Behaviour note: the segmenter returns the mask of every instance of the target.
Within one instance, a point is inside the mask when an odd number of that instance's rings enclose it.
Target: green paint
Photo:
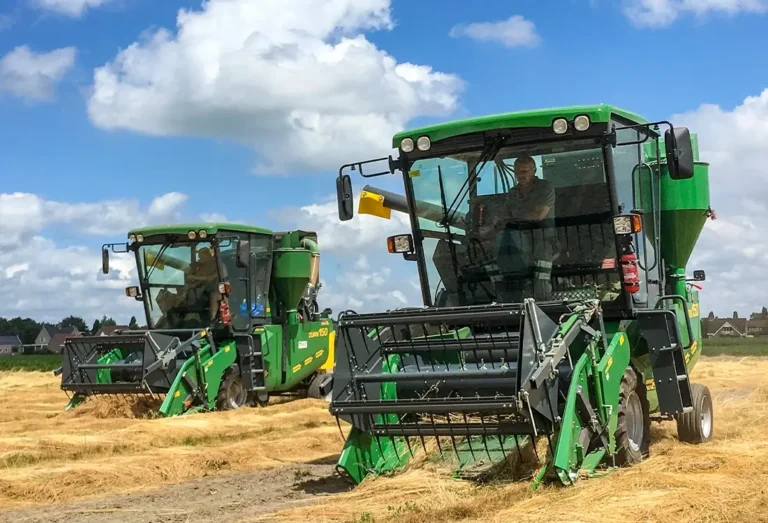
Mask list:
[[[590,389],[589,381],[591,376],[590,362],[590,355],[585,353],[579,358],[574,367],[562,421],[561,429],[557,435],[553,465],[558,476],[563,484],[569,484],[577,479],[577,474],[584,457],[578,455],[580,447],[577,443],[579,434],[582,428],[581,422],[577,413],[576,405],[579,388],[590,398],[590,402],[595,406]]]
[[[240,224],[218,222],[214,223],[192,223],[142,227],[130,230],[127,236],[141,234],[147,238],[154,235],[182,235],[186,236],[189,231],[198,232],[203,229],[209,236],[214,235],[221,231],[250,233],[272,235],[272,231],[264,228]]]
[[[461,135],[504,128],[545,127],[551,127],[554,120],[561,117],[571,120],[580,115],[588,115],[593,123],[606,123],[610,121],[612,115],[617,115],[638,123],[648,123],[645,119],[638,115],[613,106],[602,105],[577,106],[504,113],[452,121],[409,130],[398,133],[393,137],[392,147],[398,148],[402,139],[409,137],[415,140],[422,136],[427,136],[434,142]]]
[[[112,364],[124,359],[124,357],[121,350],[116,348],[104,354],[98,361],[99,364]],[[111,369],[99,369],[97,372],[97,383],[112,383]]]
[[[172,416],[184,413],[190,407],[184,403],[193,399],[193,391],[196,387],[202,394],[204,402],[201,408],[205,410],[214,410],[216,396],[225,371],[236,361],[237,353],[234,340],[219,346],[213,355],[206,338],[200,338],[200,347],[181,367],[159,411],[163,416]]]

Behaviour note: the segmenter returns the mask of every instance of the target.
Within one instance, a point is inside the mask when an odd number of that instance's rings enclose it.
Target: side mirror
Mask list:
[[[347,221],[352,219],[354,215],[354,205],[351,179],[350,175],[347,174],[341,175],[337,178],[337,196],[339,219],[342,221]]]
[[[406,256],[415,253],[413,236],[410,234],[401,235],[391,236],[387,238],[388,251],[391,253],[401,253]]]
[[[667,163],[670,176],[674,180],[690,179],[694,173],[694,163],[692,143],[689,130],[683,127],[679,128],[674,128],[674,132],[668,130],[665,134],[665,144]]]
[[[102,251],[102,271],[104,274],[108,274],[110,266],[109,261],[109,252],[107,248],[103,248]]]
[[[323,317],[330,317],[332,314],[332,310],[331,308],[328,308],[324,309],[321,315]]]
[[[694,273],[693,277],[694,281],[705,281],[706,279],[705,271],[703,270],[695,270]]]
[[[239,240],[237,247],[237,259],[236,263],[239,268],[248,268],[250,259],[250,240]]]
[[[130,286],[132,287],[127,287],[125,291],[126,296],[131,297],[137,300],[141,300],[142,298],[139,287],[137,286]]]

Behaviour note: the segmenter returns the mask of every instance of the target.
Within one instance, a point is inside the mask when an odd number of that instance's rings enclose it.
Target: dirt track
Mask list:
[[[141,419],[130,409],[95,404],[69,414],[61,411],[65,401],[51,376],[32,373],[0,373],[0,393],[6,401],[0,404],[0,522],[137,522],[276,521],[354,521],[415,523],[425,521],[610,521],[765,521],[762,508],[768,498],[768,359],[705,358],[694,371],[693,380],[710,386],[715,400],[715,441],[702,447],[678,443],[673,422],[653,427],[652,457],[643,464],[565,489],[545,488],[533,495],[525,482],[480,486],[451,479],[441,471],[419,467],[394,477],[368,481],[353,490],[334,474],[333,465],[343,442],[325,403],[304,400],[232,413],[216,413],[169,419]]]
[[[0,523],[63,523],[72,521],[86,523],[166,523],[239,521],[277,510],[295,507],[315,500],[319,497],[342,492],[350,488],[349,484],[333,473],[334,464],[308,464],[246,473],[237,473],[186,482],[146,493],[111,496],[96,500],[0,513]]]

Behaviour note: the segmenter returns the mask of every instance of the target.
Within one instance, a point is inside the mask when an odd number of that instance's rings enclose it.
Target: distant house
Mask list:
[[[96,336],[109,336],[113,334],[118,330],[129,330],[129,326],[125,325],[118,325],[114,326],[103,326],[97,331]]]
[[[78,332],[72,333],[60,332],[55,334],[51,340],[48,345],[48,350],[53,353],[59,354],[63,352],[64,345],[67,339],[72,338],[82,337],[82,333]]]
[[[764,318],[757,318],[748,320],[747,329],[747,334],[750,336],[764,336],[768,335],[768,319]]]
[[[748,320],[745,318],[715,318],[713,319],[706,319],[702,321],[702,332],[708,337],[743,337],[748,335]]]
[[[22,347],[22,343],[20,339],[17,335],[0,335],[0,355],[4,356],[9,355],[20,352]]]
[[[34,344],[36,348],[43,348],[50,352],[60,353],[63,345],[63,339],[68,336],[81,335],[76,327],[61,328],[57,326],[45,326],[42,327],[35,340]]]

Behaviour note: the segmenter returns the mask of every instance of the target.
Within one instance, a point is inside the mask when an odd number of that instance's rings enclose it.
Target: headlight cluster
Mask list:
[[[136,234],[138,235],[132,234],[129,236],[129,240],[132,242],[138,242],[140,243],[144,241],[144,236],[141,234]]]
[[[566,133],[572,123],[575,130],[581,132],[588,130],[591,125],[591,121],[588,115],[579,115],[571,122],[564,118],[558,118],[553,121],[552,127],[555,134],[562,135]]]
[[[208,235],[207,236],[207,231],[203,230],[197,231],[197,232],[193,230],[188,232],[188,237],[190,240],[194,240],[199,237],[201,239],[206,239]]]
[[[411,153],[416,147],[420,151],[424,152],[428,151],[431,147],[431,139],[427,136],[421,136],[416,142],[411,138],[406,138],[401,141],[400,146],[401,150],[406,153]]]

